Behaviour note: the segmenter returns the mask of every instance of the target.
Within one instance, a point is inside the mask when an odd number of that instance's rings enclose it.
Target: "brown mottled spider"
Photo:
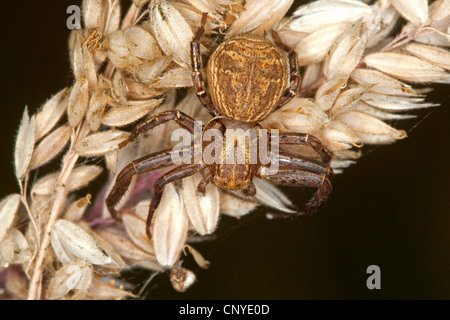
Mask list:
[[[207,78],[211,94],[206,89],[201,70],[202,66],[199,41],[204,29],[207,17],[204,13],[201,25],[191,43],[192,78],[195,89],[200,101],[209,111],[214,118],[203,126],[203,133],[209,128],[215,128],[224,133],[227,128],[247,130],[252,128],[256,130],[262,126],[259,122],[272,112],[286,103],[296,94],[300,80],[297,64],[296,53],[276,38],[281,48],[288,52],[288,60],[283,54],[282,50],[265,38],[251,35],[236,36],[220,44],[210,57],[207,67]],[[229,190],[243,190],[246,195],[251,196],[256,195],[256,189],[252,181],[255,176],[280,185],[318,188],[306,206],[305,211],[292,214],[279,214],[283,217],[314,214],[326,201],[332,191],[333,172],[330,166],[331,155],[318,139],[308,134],[298,133],[280,133],[278,144],[284,145],[308,144],[320,156],[321,162],[289,153],[278,155],[279,167],[277,173],[269,172],[270,168],[259,161],[250,164],[249,157],[249,146],[241,147],[245,157],[245,163],[218,163],[208,164],[204,162],[179,165],[158,179],[154,185],[154,194],[150,204],[146,228],[147,234],[150,238],[150,227],[154,211],[159,205],[165,184],[190,176],[203,169],[208,169],[198,187],[198,191],[204,193],[208,183],[212,182],[219,187]],[[116,206],[129,187],[133,176],[173,165],[171,158],[173,151],[169,149],[145,156],[130,163],[119,173],[114,186],[106,200],[107,206],[113,217],[117,218]],[[172,120],[194,135],[194,119],[178,110],[161,112],[135,127],[128,139],[123,144],[136,140],[140,134],[157,126]],[[226,155],[226,146],[223,142],[222,150]],[[192,156],[194,146],[188,153]],[[258,139],[252,142],[260,143]]]

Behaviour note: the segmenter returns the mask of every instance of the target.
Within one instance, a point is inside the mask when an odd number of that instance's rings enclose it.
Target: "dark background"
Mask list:
[[[334,193],[327,207],[314,217],[292,221],[270,221],[265,219],[263,209],[240,220],[222,218],[218,232],[218,240],[196,246],[212,264],[208,271],[196,269],[190,260],[186,264],[197,273],[198,281],[186,294],[174,293],[165,275],[158,277],[147,289],[148,298],[157,299],[450,299],[450,171],[449,167],[450,107],[448,86],[435,86],[436,90],[429,95],[429,101],[441,103],[441,107],[416,112],[418,119],[394,124],[399,128],[410,130],[408,139],[387,146],[363,148],[365,155],[342,175],[337,176]],[[66,8],[71,4],[81,4],[77,1],[22,1],[0,1],[0,45],[1,76],[0,91],[1,115],[0,133],[2,138],[0,198],[18,191],[13,172],[12,157],[15,135],[25,105],[33,114],[48,97],[72,83],[67,46],[69,31],[66,27]],[[381,268],[382,289],[371,291],[366,288],[367,267],[374,264]],[[296,189],[286,189],[299,207],[304,203]],[[137,281],[149,274],[137,272],[129,275],[130,280]]]

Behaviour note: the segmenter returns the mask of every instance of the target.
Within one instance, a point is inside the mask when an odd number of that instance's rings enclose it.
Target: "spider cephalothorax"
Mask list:
[[[289,101],[295,94],[298,89],[300,80],[297,65],[296,53],[276,38],[279,46],[262,37],[251,35],[236,36],[223,42],[212,54],[209,60],[207,77],[210,94],[207,89],[203,77],[199,41],[203,33],[207,15],[203,15],[202,24],[191,43],[192,75],[193,83],[199,99],[214,118],[202,127],[203,135],[208,130],[213,128],[224,135],[229,128],[243,132],[251,130],[258,133],[253,139],[245,139],[241,142],[233,140],[231,146],[244,154],[240,162],[235,154],[231,161],[221,161],[213,163],[202,160],[195,163],[179,165],[164,175],[155,182],[154,193],[150,206],[147,221],[147,233],[150,237],[150,227],[153,214],[160,202],[164,186],[173,181],[184,178],[205,169],[204,176],[198,187],[199,192],[204,193],[207,184],[211,182],[224,189],[233,190],[243,190],[246,195],[251,196],[256,195],[256,189],[252,181],[254,177],[265,179],[280,185],[312,187],[318,189],[306,206],[305,211],[290,216],[314,214],[324,203],[332,192],[333,171],[330,166],[331,155],[318,139],[309,134],[284,132],[276,136],[278,145],[307,144],[315,150],[321,160],[308,159],[292,152],[286,153],[281,152],[276,158],[277,170],[273,171],[270,164],[262,162],[258,150],[255,161],[251,161],[249,148],[254,147],[259,150],[258,145],[274,140],[272,134],[262,131],[265,138],[263,143],[260,134],[263,127],[259,122],[269,114]],[[115,207],[127,190],[133,176],[164,167],[173,166],[172,157],[175,151],[168,149],[138,159],[129,164],[119,173],[115,185],[105,201],[112,216],[118,217]],[[194,119],[178,110],[161,112],[135,127],[128,139],[122,145],[135,140],[142,133],[168,121],[173,120],[194,135]],[[225,140],[219,148],[225,158],[230,145]],[[187,151],[193,156],[195,145]],[[203,142],[202,151],[207,147]]]

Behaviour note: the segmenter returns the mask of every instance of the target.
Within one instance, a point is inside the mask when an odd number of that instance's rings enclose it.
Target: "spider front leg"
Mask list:
[[[332,155],[319,139],[312,135],[303,133],[288,132],[284,132],[276,135],[271,135],[271,139],[276,139],[278,135],[280,145],[285,144],[283,145],[306,144],[312,148],[319,154],[321,158],[324,163],[328,163],[332,160]]]
[[[183,165],[175,168],[166,174],[161,177],[155,182],[154,187],[154,194],[150,204],[149,210],[146,223],[146,231],[147,235],[151,240],[151,233],[150,231],[151,223],[153,219],[153,215],[161,200],[165,185],[174,181],[185,178],[194,174],[204,167],[200,164],[191,164],[189,165]]]
[[[118,216],[116,206],[122,198],[128,189],[132,179],[136,175],[152,171],[161,168],[171,166],[173,165],[172,158],[173,150],[168,149],[163,151],[151,154],[135,160],[126,166],[118,175],[114,186],[105,201],[108,209],[112,217],[117,220]],[[188,152],[192,154],[192,148],[190,148]]]
[[[307,160],[280,156],[280,168],[276,172],[272,171],[267,167],[261,167],[258,173],[259,177],[279,185],[299,187],[311,187],[317,189],[313,196],[306,205],[304,212],[299,212],[292,214],[280,213],[272,214],[272,218],[291,218],[305,215],[309,216],[315,214],[326,202],[330,196],[333,190],[332,183],[334,179],[334,174],[332,168],[328,165],[313,161],[310,164]]]
[[[194,135],[194,124],[195,120],[188,115],[178,110],[172,110],[168,111],[162,112],[137,125],[133,130],[127,140],[126,140],[119,144],[120,149],[125,146],[130,142],[134,141],[138,138],[140,134],[152,129],[153,128],[169,121],[174,121],[182,127],[187,130]]]
[[[210,96],[206,89],[204,80],[202,72],[202,62],[200,50],[200,39],[204,31],[204,29],[207,19],[207,13],[203,13],[202,18],[201,25],[191,42],[191,55],[192,77],[194,87],[197,95],[200,101],[208,110],[213,117],[220,115],[215,109],[214,105]]]

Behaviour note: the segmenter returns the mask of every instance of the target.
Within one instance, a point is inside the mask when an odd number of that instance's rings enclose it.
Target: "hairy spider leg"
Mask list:
[[[128,189],[132,179],[136,175],[152,171],[160,168],[173,166],[172,157],[173,152],[170,148],[162,151],[150,154],[135,160],[126,166],[118,175],[116,179],[115,184],[105,201],[108,209],[112,217],[117,220],[118,218],[118,214],[115,207],[122,198]],[[192,147],[188,150],[192,154]]]
[[[280,166],[276,173],[270,171],[267,167],[261,167],[256,176],[279,185],[298,187],[302,186],[307,187],[317,188],[316,192],[307,203],[303,212],[289,213],[277,213],[271,214],[273,218],[279,219],[288,218],[293,218],[306,215],[309,216],[315,214],[326,202],[330,196],[333,190],[332,185],[334,175],[331,167],[323,163],[299,158],[280,156]]]
[[[280,145],[306,144],[312,148],[318,153],[321,158],[323,162],[328,164],[332,160],[332,155],[322,143],[319,139],[312,135],[303,133],[289,132],[283,132],[278,134],[279,140]],[[271,139],[277,138],[272,136]]]
[[[197,95],[201,103],[206,107],[210,114],[214,117],[219,115],[219,112],[215,110],[215,107],[209,94],[206,89],[205,83],[201,69],[202,69],[202,62],[200,50],[200,39],[204,31],[204,27],[206,23],[207,19],[207,13],[203,13],[202,17],[201,26],[197,31],[191,43],[191,54],[192,76],[193,84]]]
[[[176,180],[182,179],[192,175],[199,171],[203,168],[203,164],[191,164],[177,167],[165,174],[156,181],[154,185],[154,194],[151,201],[149,208],[146,224],[146,231],[147,235],[151,240],[151,235],[150,228],[154,213],[159,204],[161,200],[165,185],[172,182]]]
[[[134,141],[138,138],[140,134],[152,129],[153,128],[169,121],[174,121],[183,128],[194,134],[194,124],[195,120],[188,115],[178,110],[171,110],[157,114],[145,121],[137,125],[133,130],[127,140],[126,140],[119,145],[120,147],[124,147],[130,142]]]

